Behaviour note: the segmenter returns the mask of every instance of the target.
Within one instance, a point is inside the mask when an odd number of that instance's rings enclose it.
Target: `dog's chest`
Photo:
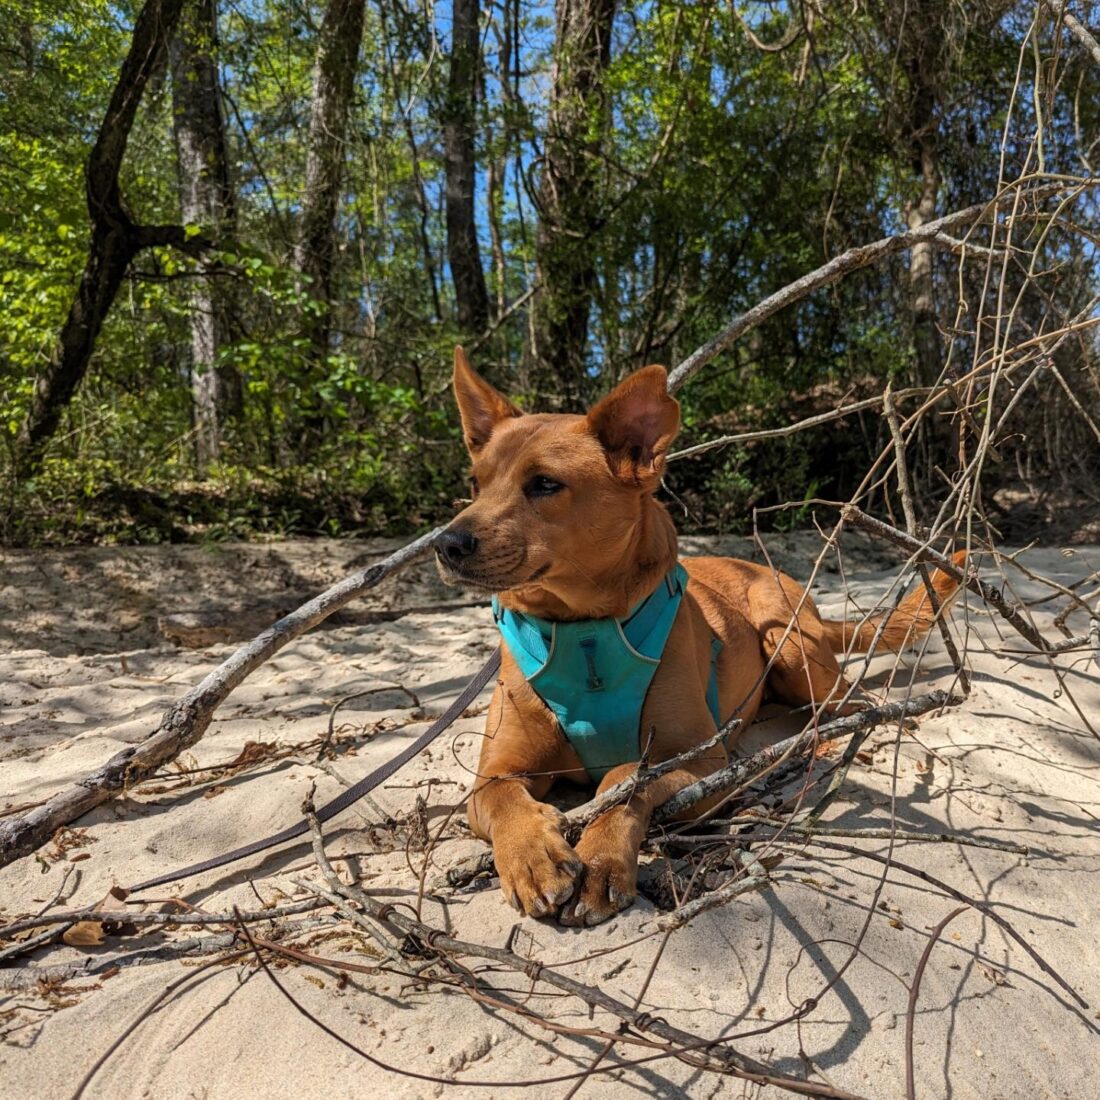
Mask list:
[[[679,563],[653,592],[623,619],[610,618],[575,622],[551,622],[494,605],[494,615],[503,640],[527,682],[556,717],[562,731],[594,780],[599,781],[611,768],[639,759],[641,712],[686,588],[687,573]]]

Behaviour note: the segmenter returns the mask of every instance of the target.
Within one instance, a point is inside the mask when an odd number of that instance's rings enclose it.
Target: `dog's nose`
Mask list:
[[[479,540],[467,531],[462,529],[447,529],[435,538],[434,546],[437,554],[451,567],[458,567],[478,549]]]

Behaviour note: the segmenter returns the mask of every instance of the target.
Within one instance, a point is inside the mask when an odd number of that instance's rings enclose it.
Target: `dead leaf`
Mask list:
[[[888,922],[890,926],[896,929],[900,930],[904,930],[904,924],[899,920],[895,918],[891,918]]]
[[[76,829],[66,826],[62,826],[55,832],[45,853],[47,858],[53,861],[58,861],[66,857],[67,853],[74,849],[82,848],[91,843],[96,842],[97,838],[89,834],[86,829]]]
[[[245,743],[237,757],[225,766],[227,770],[240,768],[264,761],[279,751],[279,745],[274,742],[259,742],[250,740]]]
[[[79,947],[98,946],[105,942],[108,935],[133,934],[137,930],[135,924],[122,919],[117,921],[86,920],[78,922],[61,935],[63,942],[70,946]],[[127,913],[127,908],[124,903],[129,891],[117,886],[112,888],[102,900],[92,908],[96,911],[118,911],[121,915]]]
[[[979,969],[988,980],[993,984],[997,986],[1006,986],[1010,984],[1004,972],[993,966],[979,961],[978,964]]]
[[[223,785],[215,785],[204,792],[203,798],[209,800],[225,792],[227,788]]]
[[[62,940],[69,946],[80,947],[97,946],[103,944],[106,940],[106,934],[103,923],[96,921],[80,921],[63,933]]]

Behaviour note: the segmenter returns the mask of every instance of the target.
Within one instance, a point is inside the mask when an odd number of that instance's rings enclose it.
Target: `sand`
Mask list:
[[[1008,841],[1029,846],[1028,856],[954,844],[898,842],[894,856],[995,907],[1090,1005],[1082,1010],[990,919],[970,907],[947,926],[931,954],[919,991],[914,1037],[917,1096],[930,1099],[1100,1096],[1100,956],[1096,943],[1100,858],[1100,747],[1081,715],[1100,727],[1100,681],[1087,652],[1058,658],[1062,688],[1045,659],[1012,652],[1026,647],[971,598],[955,610],[975,685],[962,707],[923,720],[897,744],[897,729],[878,729],[825,818],[845,829],[887,828],[894,796],[897,828]],[[0,1098],[70,1096],[101,1054],[137,1020],[142,1021],[99,1070],[84,1095],[115,1098],[440,1096],[450,1086],[386,1071],[382,1063],[468,1086],[484,1097],[532,1096],[515,1083],[536,1082],[533,1095],[564,1097],[602,1045],[591,1038],[557,1035],[476,1004],[463,993],[383,973],[339,983],[332,972],[292,964],[277,977],[302,1005],[378,1061],[369,1062],[319,1031],[253,966],[162,960],[52,987],[31,985],[32,967],[85,963],[201,935],[185,926],[80,949],[55,945],[0,971]],[[908,990],[930,930],[959,904],[916,878],[843,853],[807,847],[778,866],[773,887],[706,914],[667,939],[653,935],[660,912],[645,897],[618,919],[589,931],[518,918],[493,888],[424,901],[424,916],[468,939],[501,946],[517,926],[515,949],[634,1003],[695,1035],[733,1037],[735,1048],[786,1073],[810,1076],[867,1097],[903,1097]],[[166,775],[99,808],[43,852],[0,871],[0,920],[10,920],[45,906],[68,873],[63,905],[97,902],[109,889],[222,851],[294,821],[310,787],[327,800],[422,732],[485,659],[496,639],[485,607],[427,610],[464,600],[420,567],[371,594],[348,622],[301,638],[244,683],[221,709],[205,738],[179,762],[189,770],[228,764],[253,742],[269,757],[246,769]],[[164,633],[165,617],[313,592],[385,551],[385,543],[303,541],[274,544],[0,553],[0,809],[43,800],[154,727],[162,710],[233,650],[232,642],[183,649]],[[328,829],[330,852],[368,888],[396,901],[415,898],[424,862],[423,830],[442,831],[426,879],[481,849],[455,814],[476,763],[484,700],[428,752]],[[296,896],[316,872],[307,846],[296,845],[182,886],[190,902],[218,911]],[[580,1094],[613,1097],[756,1096],[755,1088],[665,1059],[629,1069],[620,1062],[638,1049],[622,1047]],[[844,572],[823,572],[813,590],[823,613],[841,614],[847,593],[867,607],[886,592],[898,570],[890,553],[858,539],[846,547]],[[865,683],[879,699],[952,683],[952,668],[937,636],[922,659],[875,658]],[[1100,550],[1026,550],[1026,565],[1069,585],[1100,567]],[[569,1027],[616,1023],[540,986],[530,1007]],[[321,954],[371,963],[360,937],[330,927],[296,942]],[[772,560],[802,577],[818,538],[812,533],[768,539]],[[347,701],[334,720],[340,754],[325,770],[312,762],[335,701],[370,688],[388,689]],[[685,540],[685,551],[753,554],[745,540]],[[795,727],[773,710],[745,743],[758,743]],[[484,976],[525,1000],[530,980],[498,971]],[[1052,639],[1058,600],[1031,608],[1036,623]],[[820,1002],[800,1023],[768,1029],[811,996]],[[1016,594],[1034,600],[1050,592],[1015,573]],[[870,853],[889,849],[884,838],[837,838]],[[870,921],[854,960],[851,946]]]

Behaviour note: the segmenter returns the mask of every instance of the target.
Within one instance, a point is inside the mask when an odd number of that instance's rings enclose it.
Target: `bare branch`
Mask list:
[[[920,242],[935,241],[945,231],[987,218],[1000,206],[1017,201],[1017,187],[1011,187],[986,203],[976,204],[927,223],[918,229],[894,235],[847,250],[818,268],[771,295],[744,313],[682,361],[668,376],[669,393],[674,393],[708,363],[744,334],[788,306],[858,270],[889,256],[909,249]],[[1072,184],[1058,183],[1039,186],[1022,192],[1023,199],[1033,200],[1049,197],[1071,186],[1083,187],[1100,185],[1100,180],[1082,179]]]
[[[1063,0],[1044,0],[1045,4],[1056,16],[1060,17],[1065,25],[1098,65],[1100,65],[1100,44],[1087,28],[1068,11]]]

